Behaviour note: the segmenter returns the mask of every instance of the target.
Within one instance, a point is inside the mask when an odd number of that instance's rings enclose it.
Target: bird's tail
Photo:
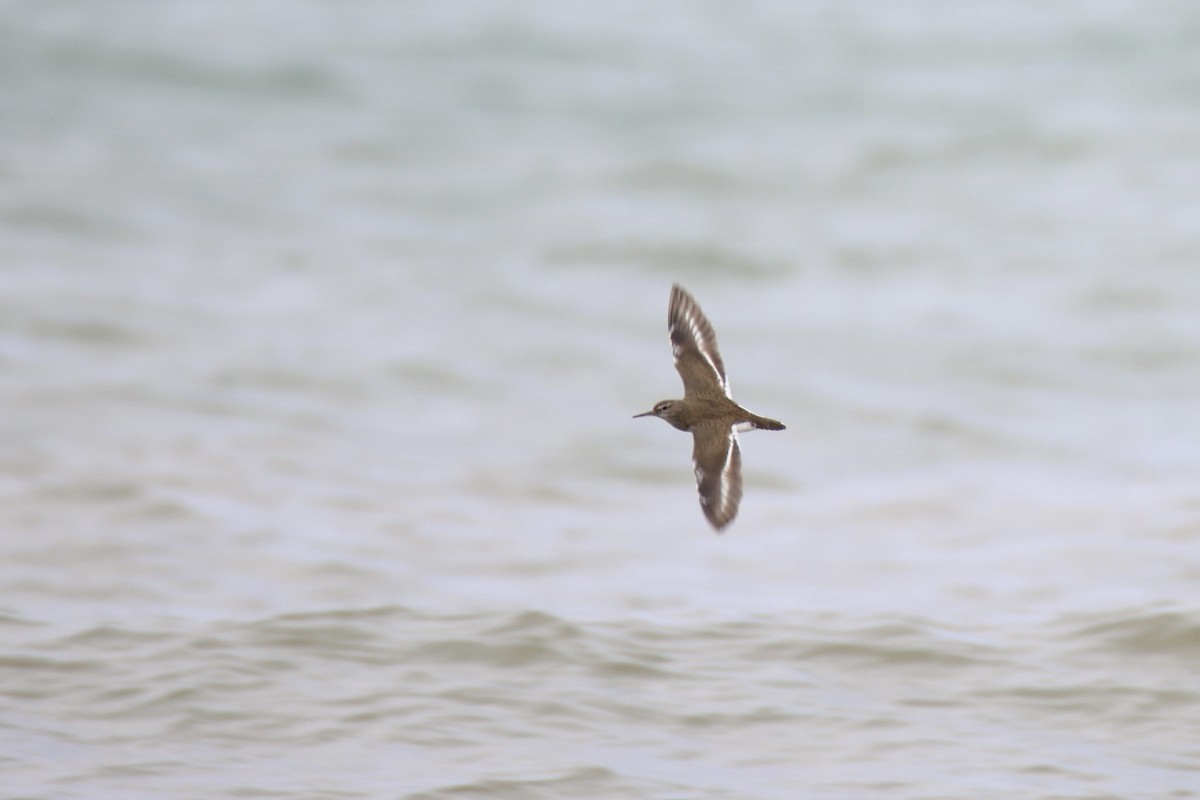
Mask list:
[[[784,430],[786,425],[776,420],[759,416],[753,414],[749,414],[749,424],[753,429],[774,430]]]

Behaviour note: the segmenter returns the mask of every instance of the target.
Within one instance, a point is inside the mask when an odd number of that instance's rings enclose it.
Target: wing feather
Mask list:
[[[700,504],[707,519],[719,531],[731,522],[737,514],[742,495],[741,454],[735,427],[715,423],[698,425],[692,429],[694,440],[693,458]]]
[[[727,398],[731,396],[723,362],[718,349],[714,330],[693,297],[677,284],[672,287],[668,311],[668,327],[676,369],[682,378],[686,395],[703,395],[724,394]]]

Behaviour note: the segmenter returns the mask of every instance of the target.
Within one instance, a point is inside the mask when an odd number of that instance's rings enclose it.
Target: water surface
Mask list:
[[[12,797],[635,798],[1180,798],[1200,795],[1200,605],[1200,357],[1200,115],[1194,96],[1200,16],[1184,4],[917,2],[686,4],[216,3],[10,3],[0,37],[0,467],[0,766]],[[668,287],[677,280],[695,294],[715,324],[737,400],[789,428],[742,437],[747,491],[739,520],[721,537],[708,530],[695,499],[687,436],[634,414],[680,392],[664,330]]]

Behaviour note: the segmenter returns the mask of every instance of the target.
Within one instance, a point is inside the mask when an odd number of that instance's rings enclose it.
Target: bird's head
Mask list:
[[[634,418],[653,416],[659,417],[678,429],[687,430],[688,426],[681,418],[684,412],[681,401],[675,400],[664,400],[655,404],[651,410],[634,416]]]

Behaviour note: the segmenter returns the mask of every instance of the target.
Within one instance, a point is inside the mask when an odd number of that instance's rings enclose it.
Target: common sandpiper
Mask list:
[[[693,297],[676,283],[672,288],[668,309],[668,328],[675,364],[684,384],[684,399],[660,401],[649,411],[634,417],[657,416],[680,430],[691,432],[693,436],[693,458],[701,508],[711,525],[719,532],[735,518],[742,495],[741,454],[737,435],[738,430],[782,430],[786,427],[779,421],[757,415],[743,408],[732,399],[729,385],[712,326]]]

